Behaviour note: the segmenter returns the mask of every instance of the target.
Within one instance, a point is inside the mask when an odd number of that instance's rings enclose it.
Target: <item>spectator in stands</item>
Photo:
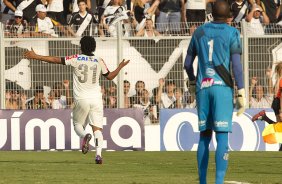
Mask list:
[[[128,18],[127,12],[124,6],[122,6],[122,0],[112,0],[112,4],[109,6],[107,6],[101,17],[101,21],[100,24],[101,26],[99,32],[100,32],[100,36],[109,36],[116,37],[117,35],[117,30],[116,25],[118,22],[128,20],[129,16]]]
[[[159,11],[159,14],[156,19],[157,29],[161,34],[179,34],[181,31],[181,22],[185,22],[185,16],[186,18],[185,11],[185,5],[184,0],[162,0],[158,7]]]
[[[32,32],[31,31],[31,36],[35,37],[39,36],[40,37],[58,37],[59,35],[55,33],[55,27],[58,27],[62,33],[63,32],[65,35],[69,35],[68,31],[58,22],[52,19],[47,16],[47,11],[46,7],[42,4],[40,4],[36,6],[36,9],[37,15],[30,24],[34,27],[31,27],[35,30]]]
[[[152,111],[153,111],[148,90],[144,89],[142,89],[139,103],[135,104],[133,104],[133,108],[139,108],[143,110],[144,112],[144,124],[146,125],[151,124],[151,119],[150,121],[152,115]]]
[[[213,20],[212,12],[213,2],[211,2],[207,1],[206,8],[206,22],[214,21]]]
[[[113,82],[111,82],[109,87],[106,92],[106,94],[113,93],[117,93],[117,87],[115,83]]]
[[[101,22],[101,18],[106,8],[106,7],[110,6],[112,1],[110,0],[98,0],[97,5],[98,20],[99,24]]]
[[[146,22],[143,28],[139,28],[141,29],[137,32],[136,36],[152,37],[158,36],[162,35],[155,29],[152,19],[146,19]]]
[[[128,96],[130,88],[130,82],[128,80],[124,80],[124,84],[123,82],[124,88],[123,87],[124,93],[124,108],[130,108],[131,107],[130,100],[129,96]]]
[[[231,11],[233,16],[233,20],[232,21],[236,23],[238,23],[242,21],[242,19],[244,19],[246,17],[248,8],[250,5],[249,1],[253,1],[251,0],[236,0],[232,2],[230,6],[230,11]]]
[[[279,18],[280,12],[280,0],[256,0],[258,5],[261,1],[265,7],[265,12],[266,14],[269,18],[269,22],[272,23],[276,23],[277,21],[278,16]]]
[[[64,14],[65,15],[63,15],[66,20],[69,20],[67,18],[70,13],[71,15],[72,9],[72,0],[63,0]]]
[[[159,81],[158,93],[156,98],[156,102],[160,104],[160,108],[173,108],[173,105],[176,100],[174,92],[175,88],[175,84],[173,80],[167,80],[165,83],[165,81],[162,77]],[[163,93],[163,89],[165,86],[165,90]]]
[[[76,37],[79,37],[87,35],[88,36],[92,36],[94,31],[93,28],[93,23],[95,24],[99,23],[98,22],[92,14],[87,11],[87,7],[86,0],[78,0],[77,2],[79,7],[79,11],[72,14],[72,15],[68,24],[68,29],[71,34]]]
[[[181,88],[175,88],[174,92],[175,100],[173,104],[173,108],[177,108],[179,109],[184,108],[183,97],[183,93]]]
[[[34,95],[34,96],[26,101],[27,110],[28,109],[49,109],[49,103],[48,105],[47,100],[44,95],[44,91],[43,86],[38,86],[35,88]]]
[[[47,12],[47,16],[60,23],[60,24],[65,25],[67,24],[66,17],[64,15],[64,7],[63,0],[48,0]]]
[[[28,27],[28,24],[26,20],[23,20],[23,12],[20,10],[16,10],[15,13],[14,19],[12,19],[8,20],[5,26],[5,36],[10,37],[29,37],[30,35]]]
[[[69,84],[69,80],[64,80],[62,86],[62,83],[55,83],[53,86],[48,99],[49,99],[49,103],[52,109],[64,109],[71,105],[70,93]],[[65,95],[63,95],[63,90],[65,89]],[[64,89],[63,88],[64,85]]]
[[[108,88],[106,89],[105,94],[105,101],[106,103],[105,107],[108,108],[117,108],[117,87],[115,83],[111,81]]]
[[[107,101],[106,96],[106,90],[104,85],[101,85],[101,90],[103,103],[103,107],[106,107],[106,99]]]
[[[185,2],[186,14],[186,22],[188,23],[189,31],[190,35],[192,35],[196,28],[198,26],[204,23],[206,18],[206,0],[187,0],[186,4]]]
[[[254,5],[253,4],[252,9],[246,17],[246,22],[248,22],[247,27],[247,33],[251,35],[263,35],[265,34],[264,30],[264,26],[268,24],[269,24],[269,19],[265,12],[262,9],[259,5]]]
[[[79,12],[79,9],[78,0],[73,0],[72,5],[72,13]],[[86,0],[87,9],[90,10],[91,8],[91,0]]]
[[[157,101],[158,87],[157,87],[153,89],[152,92],[151,100],[150,100],[152,105],[152,109],[151,113],[152,113],[151,119],[151,123],[159,123],[159,103],[157,103]]]
[[[8,0],[3,0],[4,4],[10,9],[15,12],[17,10],[21,10],[23,13],[23,19],[26,20],[28,21],[26,22],[31,22],[33,18],[36,14],[36,13],[35,9],[38,4],[42,4],[41,0],[12,0],[14,1]],[[16,6],[14,6],[13,2],[15,2]]]
[[[189,81],[187,78],[186,84],[186,88],[187,86],[188,90],[184,92],[183,97],[183,102],[184,108],[196,108],[196,100],[195,95],[193,92],[192,94],[189,88],[190,84],[189,86]]]
[[[116,91],[114,92],[108,92],[107,95],[106,107],[109,108],[117,108],[117,93]]]
[[[7,6],[3,3],[3,0],[1,0],[1,3],[2,9],[1,9],[3,13],[2,15],[3,16],[3,14],[8,14],[8,17],[11,13],[12,15],[14,11],[13,11]],[[8,0],[14,5],[15,7],[15,3],[14,0]],[[4,17],[1,17],[1,19],[2,18]]]
[[[149,0],[138,0],[134,1],[134,16],[137,22],[136,30],[138,31],[142,28],[144,27],[146,20],[151,19],[151,18],[155,13],[155,12],[157,9],[160,2],[160,0],[156,0],[153,2],[151,6],[150,5],[148,1]]]
[[[131,105],[136,104],[140,104],[140,99],[142,90],[145,89],[145,82],[143,81],[137,81],[135,84],[135,93],[136,91],[135,95],[131,96],[130,99],[130,103]]]
[[[24,93],[20,93],[20,91],[16,89],[14,90],[7,90],[5,96],[6,102],[5,100],[6,109],[26,109],[25,103],[26,101],[26,95]]]
[[[268,91],[266,92],[262,86],[258,84],[258,80],[257,77],[253,77],[251,80],[250,90],[249,93],[250,107],[253,108],[270,108],[273,100],[272,85],[271,86],[272,81],[271,80],[271,76],[267,76],[269,82],[268,87]]]

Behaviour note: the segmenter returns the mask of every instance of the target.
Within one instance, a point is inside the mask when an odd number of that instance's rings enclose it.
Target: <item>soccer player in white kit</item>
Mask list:
[[[73,88],[74,102],[73,117],[74,129],[79,137],[83,138],[82,147],[82,153],[86,154],[89,149],[89,142],[93,136],[90,134],[85,132],[85,128],[88,124],[92,127],[96,149],[96,159],[95,157],[96,164],[102,164],[102,155],[101,157],[103,138],[102,132],[103,114],[103,106],[101,88],[99,82],[99,78],[101,73],[109,80],[113,80],[118,74],[121,69],[129,63],[129,59],[128,61],[123,60],[115,70],[111,72],[109,71],[102,58],[98,57],[93,54],[96,48],[96,42],[94,38],[89,36],[85,36],[81,38],[80,42],[82,54],[77,54],[72,56],[68,56],[63,58],[50,56],[44,56],[36,54],[33,50],[24,52],[24,57],[30,59],[34,59],[56,64],[70,65],[74,68],[73,75]]]

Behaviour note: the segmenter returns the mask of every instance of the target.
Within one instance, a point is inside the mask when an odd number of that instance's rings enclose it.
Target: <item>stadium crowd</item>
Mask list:
[[[124,108],[143,108],[145,124],[158,123],[159,109],[164,108],[171,108],[169,109],[178,108],[178,109],[185,108],[196,108],[196,101],[195,96],[190,94],[189,85],[189,80],[186,80],[187,91],[185,91],[176,84],[184,81],[176,81],[169,79],[160,78],[159,81],[159,86],[150,91],[146,89],[146,85],[144,81],[138,81],[134,84],[135,94],[129,97],[129,90],[131,85],[129,81],[125,80],[123,84],[124,98]],[[70,83],[67,79],[63,81],[54,83],[54,84],[46,95],[45,90],[43,86],[36,86],[31,97],[27,98],[27,94],[22,89],[18,89],[13,83],[7,83],[6,88],[6,109],[60,109],[73,108],[73,98],[70,89]],[[269,77],[269,85],[266,90],[254,76],[251,80],[249,100],[250,108],[270,108],[273,100],[273,88],[271,80],[271,73],[268,68],[267,72]],[[108,87],[102,85],[101,88],[103,99],[104,108],[118,108],[118,95],[116,83],[112,82]]]
[[[65,0],[4,0],[1,3],[1,20],[5,25],[5,37],[80,37],[86,35],[105,37],[114,37],[119,33],[116,26],[118,22],[122,22],[124,36],[138,36],[151,37],[163,35],[191,35],[197,27],[204,22],[208,21],[212,21],[211,8],[216,0],[201,1],[189,0],[175,0],[171,1],[165,0],[129,0],[125,1],[121,0],[107,0],[101,1],[79,0],[75,1]],[[144,112],[145,123],[149,124],[158,122],[158,113],[160,108],[195,108],[195,97],[190,95],[188,80],[185,89],[177,85],[186,82],[160,78],[159,81],[159,86],[151,91],[146,88],[145,82],[140,80],[133,84],[128,81],[124,80],[124,108],[142,108]],[[232,13],[229,20],[230,24],[240,28],[241,21],[246,21],[248,26],[248,33],[259,35],[269,33],[279,27],[280,22],[282,18],[280,10],[280,1],[270,0],[229,0],[230,9]],[[47,96],[44,96],[44,91],[43,86],[35,86],[34,95],[30,98],[22,91],[14,88],[10,86],[6,86],[6,109],[53,109],[72,108],[73,103],[68,80],[53,84]],[[255,76],[252,76],[250,88],[250,107],[259,108],[267,108],[271,107],[273,92],[270,79],[271,74],[268,68],[266,75],[269,79],[268,87],[265,90]],[[117,108],[117,87],[114,83],[108,86],[101,85],[103,96],[104,108]],[[129,94],[130,85],[135,85],[135,93],[132,97]]]
[[[57,37],[61,36],[72,37],[80,37],[85,35],[98,36],[116,36],[118,31],[116,26],[118,22],[122,22],[123,32],[124,36],[142,36],[149,37],[163,35],[192,35],[196,27],[204,22],[213,20],[211,13],[213,4],[217,0],[204,0],[200,1],[190,0],[175,0],[171,1],[165,0],[102,0],[98,1],[84,0],[67,1],[59,0],[3,0],[1,3],[1,14],[0,19],[6,26],[6,36],[13,37]],[[280,29],[281,20],[282,18],[280,10],[280,1],[270,0],[225,0],[229,3],[231,12],[229,21],[233,25],[239,28],[242,21],[246,21],[248,25],[248,33],[260,35],[267,33],[273,33],[275,29]]]

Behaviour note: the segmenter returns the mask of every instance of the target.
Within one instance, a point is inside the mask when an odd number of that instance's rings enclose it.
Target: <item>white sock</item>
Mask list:
[[[76,133],[80,138],[84,138],[86,134],[86,133],[83,126],[81,124],[75,123],[74,124],[74,129]]]
[[[101,131],[100,130],[96,130],[94,133],[94,140],[96,148],[96,157],[97,155],[102,156],[101,154],[103,145],[103,136]]]

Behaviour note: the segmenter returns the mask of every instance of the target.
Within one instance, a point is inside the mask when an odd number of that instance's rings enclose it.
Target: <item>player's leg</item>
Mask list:
[[[212,111],[214,121],[213,128],[216,133],[216,136],[217,144],[215,156],[216,164],[216,184],[223,184],[228,164],[228,132],[232,132],[232,126],[233,104],[233,93],[232,89],[228,87],[218,86],[213,86],[212,89],[213,101],[212,99],[213,113]]]
[[[200,137],[198,145],[197,156],[198,169],[199,179],[200,184],[206,184],[207,171],[209,158],[209,145],[211,140],[212,134],[212,130],[207,130],[203,131],[200,133]]]
[[[92,128],[94,137],[94,141],[96,149],[96,158],[95,160],[97,164],[102,164],[102,157],[103,139],[102,129],[103,127],[103,105],[102,98],[97,98],[95,101],[95,103],[91,105],[90,111],[89,114],[89,124]],[[99,99],[101,100],[96,100]]]
[[[89,109],[90,109],[89,104],[88,104],[83,100],[78,100],[74,102],[75,104],[73,110],[73,121],[74,129],[76,133],[80,138],[84,138],[86,135],[87,134],[85,130],[85,121],[88,115]]]
[[[95,160],[97,164],[102,164],[102,153],[103,143],[103,139],[102,128],[101,128],[94,126],[91,125],[94,135],[94,139],[96,150],[96,155]]]
[[[224,183],[224,179],[228,165],[228,132],[216,132],[216,136],[217,144],[215,156],[216,166],[216,184],[222,184]]]
[[[209,145],[211,138],[212,134],[211,127],[209,122],[211,121],[211,117],[209,113],[210,109],[209,104],[209,89],[203,89],[197,93],[197,106],[199,121],[199,125],[200,137],[198,145],[197,156],[198,170],[199,180],[200,184],[206,184],[207,171],[209,158]]]
[[[89,148],[89,143],[92,137],[92,135],[86,132],[85,129],[86,126],[85,123],[90,108],[89,104],[87,100],[77,100],[76,102],[75,100],[75,105],[73,111],[73,119],[74,129],[77,135],[81,138],[83,138],[82,145],[81,144],[82,153],[85,154],[88,152]]]

